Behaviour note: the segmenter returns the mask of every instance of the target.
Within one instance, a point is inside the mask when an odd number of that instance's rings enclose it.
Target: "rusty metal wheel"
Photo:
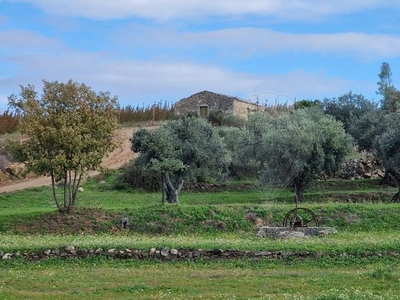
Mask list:
[[[286,215],[283,222],[283,227],[319,227],[319,221],[316,215],[310,210],[306,208],[300,208],[298,207],[294,209],[289,211]]]

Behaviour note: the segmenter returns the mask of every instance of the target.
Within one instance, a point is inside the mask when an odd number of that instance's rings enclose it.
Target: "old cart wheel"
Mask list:
[[[311,210],[304,208],[295,208],[287,213],[284,219],[283,223],[283,227],[317,227],[319,226],[319,222],[317,217]]]

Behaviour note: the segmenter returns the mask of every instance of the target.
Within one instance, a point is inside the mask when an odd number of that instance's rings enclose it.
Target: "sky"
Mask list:
[[[37,92],[42,93],[42,80],[64,82],[71,80],[88,85],[96,92],[107,91],[118,98],[121,106],[146,107],[158,103],[174,103],[195,93],[205,90],[271,105],[287,103],[304,99],[312,100],[338,97],[351,91],[374,101],[380,101],[381,96],[376,94],[381,64],[386,61],[391,66],[393,86],[400,87],[400,0],[203,0],[0,0],[0,111],[7,110],[8,96],[20,93],[20,86],[34,85]]]

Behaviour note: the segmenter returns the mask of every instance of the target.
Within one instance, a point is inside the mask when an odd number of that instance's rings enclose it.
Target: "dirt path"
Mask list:
[[[122,142],[121,145],[106,157],[103,160],[103,166],[109,169],[117,169],[137,156],[130,148],[130,143],[129,139],[132,135],[134,131],[140,127],[128,127],[118,130],[116,137],[121,139]],[[47,185],[51,185],[50,177],[41,177],[37,178],[32,178],[21,180],[11,180],[0,183],[0,193],[4,193],[9,192],[35,187]],[[98,174],[100,172],[90,172],[88,176],[93,176]],[[155,126],[148,126],[147,129],[155,128]]]

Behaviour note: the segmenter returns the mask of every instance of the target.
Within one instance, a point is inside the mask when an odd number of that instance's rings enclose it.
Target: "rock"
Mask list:
[[[66,246],[64,249],[64,251],[70,254],[75,254],[76,250],[75,246]]]
[[[317,235],[320,236],[326,236],[333,233],[334,234],[338,233],[336,229],[334,228],[328,228],[330,227],[326,228],[322,230],[318,231]]]
[[[170,253],[170,249],[168,248],[163,248],[160,252],[161,256],[164,257],[168,257]]]
[[[222,255],[225,251],[222,249],[213,249],[215,250],[211,250],[211,253],[214,255],[218,255],[218,256]]]
[[[284,232],[280,232],[279,235],[280,238],[303,238],[305,237],[305,233],[304,232],[296,231],[282,231]]]
[[[371,178],[372,177],[372,173],[370,172],[366,172],[365,174],[364,172],[364,177],[367,178]]]
[[[13,255],[11,254],[13,253],[5,253],[2,257],[3,260],[11,259]]]
[[[257,257],[267,257],[272,255],[272,252],[266,251],[261,251],[263,252],[258,252],[254,253],[254,256]]]
[[[84,192],[84,188],[83,187],[79,187],[78,190],[78,192]]]
[[[375,158],[371,157],[360,159],[351,159],[345,162],[337,174],[338,178],[353,179],[370,178],[383,177],[385,171],[381,161],[380,161]]]

